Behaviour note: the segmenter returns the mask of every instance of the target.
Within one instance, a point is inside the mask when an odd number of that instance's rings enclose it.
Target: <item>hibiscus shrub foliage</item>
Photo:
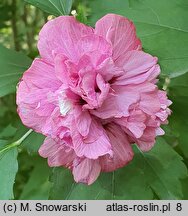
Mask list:
[[[188,120],[188,15],[187,11],[188,5],[186,0],[121,0],[47,0],[43,1],[37,0],[1,0],[0,5],[0,116],[0,199],[121,199],[134,199],[138,200],[151,199],[187,199],[188,183],[187,167],[188,163]],[[139,85],[138,93],[156,83],[160,89],[166,91],[169,99],[162,93],[152,93],[152,97],[160,97],[161,111],[156,118],[165,120],[157,120],[158,124],[155,129],[159,129],[160,123],[165,124],[167,116],[171,113],[168,121],[157,133],[161,135],[164,129],[165,135],[157,137],[154,145],[145,146],[152,135],[148,132],[143,139],[134,139],[134,130],[138,131],[143,118],[136,114],[132,116],[139,122],[138,128],[132,123],[125,132],[129,135],[129,139],[120,132],[121,128],[118,124],[124,124],[118,119],[114,118],[115,124],[109,127],[106,119],[102,121],[109,137],[114,140],[125,140],[127,155],[127,161],[117,156],[117,168],[120,163],[128,164],[119,169],[113,169],[113,163],[102,152],[100,156],[104,156],[100,163],[100,168],[97,161],[86,160],[84,166],[80,166],[82,159],[75,159],[72,166],[71,158],[74,154],[68,149],[56,145],[57,137],[61,137],[64,129],[62,125],[59,131],[59,122],[51,121],[42,129],[37,127],[43,119],[39,117],[43,111],[46,115],[52,115],[44,100],[37,107],[32,107],[35,101],[47,94],[41,86],[48,85],[53,89],[57,85],[62,85],[49,75],[53,64],[52,59],[60,49],[55,50],[49,58],[47,54],[51,45],[56,46],[58,39],[54,38],[54,44],[50,43],[51,38],[49,23],[41,34],[39,45],[40,54],[48,60],[48,65],[39,59],[34,61],[32,71],[38,61],[41,72],[48,74],[40,80],[34,80],[34,74],[23,75],[30,67],[34,58],[40,58],[37,48],[38,35],[43,25],[50,20],[63,15],[72,15],[81,23],[93,27],[97,21],[107,14],[118,14],[127,18],[133,22],[136,27],[136,33],[140,41],[136,39],[136,45],[133,49],[138,50],[141,43],[144,52],[157,57],[161,70],[160,75],[155,79],[159,72],[159,68],[156,64],[156,59],[140,51],[145,58],[155,62],[147,78],[151,83],[146,86]],[[99,40],[98,50],[90,57],[102,58],[108,54],[108,43],[100,36],[90,36],[94,40]],[[96,109],[94,102],[90,103],[87,98],[78,102],[92,110],[92,115],[102,118],[104,109]],[[74,123],[80,125],[80,134],[84,134],[87,129],[82,121],[88,121],[89,117],[78,110],[76,115],[81,116],[81,121]],[[77,168],[72,171],[61,166],[53,166],[61,160],[58,151],[66,152],[62,160],[67,161],[65,165],[69,168],[78,163]],[[83,153],[84,150],[79,147],[75,150],[80,157],[96,158],[97,151]],[[99,91],[105,95],[109,87],[99,75],[97,76]],[[127,101],[134,100],[136,90],[127,87],[126,91],[132,91]],[[60,111],[62,115],[68,113],[67,104],[60,104]],[[48,95],[48,100],[52,101],[60,92],[56,91]],[[64,43],[62,50],[71,53],[73,48]],[[137,78],[131,76],[125,82],[128,87],[131,81],[138,82]],[[90,40],[89,35],[87,41],[80,45],[80,54]],[[100,177],[94,175],[99,168],[110,172],[101,172]],[[63,55],[55,59],[55,64],[65,60]],[[50,133],[54,136],[46,139],[43,135],[36,132],[42,132],[46,135]],[[69,27],[74,29],[74,18],[65,18],[73,23]],[[107,148],[101,150],[99,145],[99,150],[111,154],[111,149]],[[29,109],[42,107],[37,114]],[[126,46],[125,41],[120,41],[122,51]],[[110,65],[116,73],[120,73],[115,65]],[[119,53],[116,49],[112,54],[118,58]],[[93,120],[93,129],[98,124],[98,120]],[[98,126],[99,130],[93,130],[100,135],[102,126]],[[93,78],[89,77],[83,85],[88,82],[92,83]],[[79,140],[81,135],[74,133],[75,139]],[[101,74],[107,69],[105,64],[101,70]],[[87,65],[88,59],[84,59],[81,63]],[[100,26],[107,27],[109,22],[105,22]],[[63,21],[59,20],[55,24],[60,26]],[[147,125],[149,128],[153,122],[148,120]],[[48,157],[48,161],[39,156],[39,152],[43,157]],[[49,43],[49,47],[45,47],[41,44]],[[85,27],[84,31],[93,31]],[[23,123],[35,130],[25,127]],[[138,114],[141,111],[134,107]],[[76,96],[68,95],[76,100]],[[58,130],[53,133],[54,126]],[[98,101],[102,104],[100,96]],[[99,144],[105,142],[104,138]],[[109,83],[114,82],[109,78]],[[124,82],[119,78],[119,83]],[[79,35],[73,35],[73,39]],[[121,63],[121,57],[117,62]],[[113,96],[107,100],[113,100]],[[145,108],[147,102],[143,102]],[[54,22],[50,21],[52,27]],[[132,58],[130,54],[128,61]],[[131,149],[128,143],[131,142]],[[91,49],[88,44],[87,49]],[[62,75],[60,70],[58,75]],[[22,82],[18,85],[22,77]],[[100,88],[104,84],[104,89]],[[85,182],[86,184],[75,182]]]

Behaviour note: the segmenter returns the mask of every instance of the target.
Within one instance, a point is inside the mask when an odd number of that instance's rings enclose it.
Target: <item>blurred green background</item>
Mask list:
[[[124,199],[188,199],[188,180],[187,176],[188,156],[188,44],[188,0],[107,0],[36,0],[0,0],[0,199]],[[156,147],[148,153],[141,153],[135,150],[135,157],[131,164],[115,172],[102,175],[96,183],[89,187],[74,183],[70,172],[61,168],[49,168],[46,161],[38,156],[37,152],[44,139],[42,135],[33,132],[20,146],[9,146],[24,135],[28,130],[20,121],[16,111],[15,94],[17,84],[23,73],[30,65],[33,59],[38,55],[37,44],[38,34],[42,26],[49,20],[60,15],[72,14],[81,22],[93,26],[98,19],[108,13],[117,13],[125,16],[134,21],[137,28],[137,33],[141,40],[145,51],[159,58],[159,62],[162,71],[158,82],[159,87],[165,89],[173,103],[171,107],[173,113],[169,120],[169,125],[165,126],[166,135],[162,138],[158,139]]]

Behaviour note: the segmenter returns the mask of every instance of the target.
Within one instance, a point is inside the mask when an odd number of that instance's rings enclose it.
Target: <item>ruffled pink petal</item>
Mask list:
[[[75,122],[77,129],[81,136],[85,137],[86,136],[87,136],[90,130],[91,121],[92,121],[91,117],[88,111],[86,110],[87,111],[82,111],[82,108],[77,106],[76,108],[75,106],[74,112]]]
[[[72,167],[73,162],[76,157],[74,150],[64,144],[63,141],[60,141],[52,139],[47,137],[44,142],[42,146],[40,147],[39,152],[40,156],[45,157],[43,158],[48,158],[48,164],[53,167],[56,166],[64,166],[69,168]]]
[[[106,58],[102,63],[98,65],[96,69],[97,73],[99,73],[103,78],[106,82],[110,82],[111,84],[111,79],[112,81],[113,77],[118,77],[123,75],[124,73],[123,69],[116,66],[112,58],[110,57],[111,58]]]
[[[91,113],[96,116],[103,119],[111,118],[116,117],[114,118],[119,118],[125,116],[129,116],[129,109],[130,105],[136,103],[139,99],[139,92],[135,91],[133,88],[131,89],[128,87],[113,86],[113,93],[109,94],[106,99],[103,103],[102,106],[95,110],[92,110]]]
[[[110,89],[110,84],[105,82],[103,78],[100,74],[95,75],[91,72],[92,73],[86,73],[82,80],[80,84],[80,88],[82,91],[81,97],[85,102],[85,103],[82,108],[85,109],[95,109],[101,106],[103,102],[107,97]],[[93,77],[94,76],[96,77]]]
[[[36,58],[33,62],[31,66],[24,74],[21,81],[23,81],[27,83],[28,88],[36,87],[36,88],[44,90],[44,89],[57,90],[60,86],[62,84],[57,78],[54,74],[55,71],[53,66],[47,62],[42,59],[40,59]]]
[[[111,123],[107,126],[106,127],[106,131],[110,140],[111,146],[112,144],[113,156],[111,157],[108,155],[102,156],[100,159],[101,170],[107,172],[116,170],[116,169],[124,166],[133,159],[133,154],[134,154],[132,150],[131,145],[129,142],[125,133],[121,128],[121,127],[116,124]]]
[[[107,154],[112,154],[111,147],[111,143],[110,145],[109,139],[106,134],[105,131],[100,123],[93,119],[92,120],[90,127],[90,130],[87,136],[85,137],[81,136],[81,135],[75,127],[72,127],[72,137],[75,153],[76,153],[78,157],[86,157],[90,159],[96,159],[101,156]],[[73,125],[75,124],[74,122]]]
[[[150,115],[152,115],[156,113],[160,110],[161,106],[160,102],[157,95],[158,91],[156,89],[156,91],[144,93],[141,94],[141,98],[140,105],[139,104],[140,109],[144,111],[146,113]]]
[[[161,128],[160,127],[156,129],[156,136],[161,136],[165,134],[165,131]]]
[[[69,77],[67,65],[66,66],[67,57],[62,54],[57,54],[54,59],[55,65],[55,73],[57,77],[64,85],[66,87],[68,86],[70,78]]]
[[[129,131],[133,133],[136,138],[140,138],[143,134],[143,132],[146,127],[147,126],[143,123],[142,122],[138,123],[133,122],[129,122],[127,125],[127,129],[131,130]]]
[[[167,92],[160,90],[158,92],[158,96],[161,104],[161,108],[164,109],[165,109],[172,104],[172,100],[171,102],[167,97]]]
[[[95,67],[103,61],[108,57],[110,57],[112,54],[112,49],[110,45],[105,39],[100,36],[95,35],[93,34],[86,36],[81,38],[78,42],[77,47],[77,52],[79,53],[80,57],[84,55],[90,56],[91,62],[93,65]]]
[[[77,43],[80,39],[80,38],[93,33],[93,29],[83,24],[78,22],[73,16],[61,16],[59,17],[54,19],[46,23],[40,32],[39,36],[38,47],[41,57],[51,62],[53,62],[54,57],[56,54],[61,53],[73,61],[78,59],[79,54],[80,53],[76,52],[77,48]]]
[[[96,81],[97,87],[98,85],[99,92],[97,92],[97,96],[98,106],[100,107],[103,103],[107,97],[108,94],[110,89],[110,84],[105,82],[103,78],[100,74],[97,74]]]
[[[68,89],[69,88],[73,90],[73,92],[77,93],[77,89],[76,89],[79,79],[78,71],[79,71],[76,65],[68,59],[67,58],[67,57],[62,54],[57,54],[54,59],[55,65],[55,74],[58,78],[58,79],[62,81],[62,86],[64,89]]]
[[[112,45],[113,49],[113,59],[116,60],[127,52],[131,50],[135,50],[141,47],[141,45],[140,41],[136,36],[136,31],[133,23],[129,20],[122,16],[113,14],[107,14],[107,15],[103,17],[99,20],[97,21],[95,29],[95,34],[102,36],[104,38]]]
[[[140,138],[143,134],[146,127],[146,114],[140,110],[134,110],[130,112],[130,116],[126,118],[125,117],[116,119],[114,119],[115,122],[120,125],[127,128],[136,138]]]
[[[88,106],[89,107],[93,108],[98,106],[97,101],[95,89],[96,87],[96,74],[91,68],[88,72],[88,69],[84,69],[86,70],[81,71],[79,75],[80,77],[78,85],[78,93],[82,98]]]
[[[162,122],[166,122],[165,121],[167,118],[169,114],[167,111],[168,110],[161,110],[155,114]]]
[[[141,150],[145,152],[149,151],[154,146],[155,142],[156,132],[156,128],[154,127],[147,127],[144,132],[143,136],[140,138],[136,140],[136,142]]]
[[[164,91],[159,90],[158,92],[158,96],[160,103],[160,110],[154,115],[158,118],[157,119],[156,121],[160,124],[158,125],[162,124],[166,124],[168,123],[167,119],[170,114],[171,114],[171,110],[167,107],[173,103],[167,98],[167,93]],[[158,128],[156,132],[158,136],[159,135],[163,135],[164,133],[161,128]]]
[[[83,158],[79,163],[74,165],[73,170],[74,180],[79,183],[84,183],[90,185],[97,179],[100,173],[101,169],[101,167],[98,160],[92,160],[87,158]]]
[[[115,85],[119,85],[138,84],[146,81],[154,81],[159,74],[160,72],[160,68],[158,64],[157,66],[157,58],[150,55],[141,51],[130,51],[116,61],[117,66],[122,66],[124,70],[124,74],[123,75],[118,77],[114,83]]]
[[[37,131],[42,133],[47,134],[47,131],[43,130],[46,126],[45,126],[52,113],[56,107],[53,103],[50,102],[48,97],[51,93],[56,91],[60,87],[61,83],[54,75],[54,69],[51,65],[40,59],[36,59],[28,70],[24,74],[20,83],[17,90],[17,98],[18,112],[24,124],[29,127]]]

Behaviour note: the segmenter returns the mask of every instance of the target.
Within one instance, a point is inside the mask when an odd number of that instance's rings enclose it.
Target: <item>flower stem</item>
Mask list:
[[[33,131],[31,128],[30,130],[23,135],[20,139],[14,142],[16,145],[20,145]]]
[[[18,146],[31,134],[33,130],[31,129],[25,133],[20,139],[10,144],[8,144],[4,147],[6,148],[3,148],[1,151],[0,149],[0,154],[1,154],[6,151],[10,149]]]

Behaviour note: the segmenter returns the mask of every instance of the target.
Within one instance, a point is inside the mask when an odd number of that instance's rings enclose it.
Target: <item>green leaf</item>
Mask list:
[[[6,139],[11,137],[14,136],[17,130],[17,129],[10,124],[1,131],[0,132],[0,139]]]
[[[89,9],[84,5],[80,3],[77,7],[77,11],[76,9],[77,13],[76,18],[78,21],[87,25],[88,23],[87,17],[88,15]]]
[[[188,158],[188,135],[187,131],[188,125],[187,118],[188,120],[188,109],[187,111],[188,103],[188,84],[187,86],[188,80],[188,73],[186,73],[186,74],[170,80],[170,83],[168,87],[170,99],[171,99],[173,103],[171,107],[172,111],[172,115],[169,121],[171,130],[176,137],[177,139],[177,143],[181,149],[184,155]]]
[[[186,167],[182,161],[182,158],[162,139],[158,139],[158,141],[154,148],[149,153],[143,153],[136,148],[135,149],[135,156],[132,162],[128,166],[111,173],[103,173],[93,185],[89,186],[74,183],[72,175],[69,171],[62,168],[54,168],[51,180],[53,184],[50,197],[52,199],[127,199],[125,200],[133,199],[137,199],[141,200],[146,199],[152,199],[156,194],[161,199],[181,199],[183,195],[182,195],[180,178],[185,178],[187,175],[187,171]]]
[[[34,160],[34,168],[31,173],[30,176],[30,177],[27,183],[24,187],[21,195],[19,198],[19,199],[24,200],[44,200],[48,199],[50,186],[50,182],[48,181],[50,172],[50,169],[45,160],[37,157],[38,158],[33,158]]]
[[[73,2],[73,0],[43,0],[45,1],[37,0],[24,0],[28,3],[31,4],[36,7],[37,7],[46,12],[53,15],[57,16],[64,15],[68,15],[70,13]]]
[[[94,184],[90,186],[86,186],[82,184],[78,184],[74,182],[73,177],[70,171],[61,167],[57,167],[59,168],[54,168],[52,174],[51,179],[50,179],[53,184],[51,190],[49,199],[59,200],[64,199],[62,200],[73,199],[77,199],[81,200],[88,199],[109,199],[110,195],[110,191],[106,190],[101,183],[101,178],[103,181],[103,176],[105,179],[105,175],[101,175],[99,179]],[[107,188],[109,185],[109,183],[107,183]]]
[[[154,191],[160,199],[181,199],[183,195],[182,196],[181,184],[179,180],[186,177],[187,175],[187,169],[185,165],[182,161],[182,159],[180,155],[172,149],[169,145],[165,143],[164,139],[158,137],[158,141],[154,148],[149,152],[144,154],[145,153],[140,153],[141,157],[140,160],[140,164],[144,164],[145,175],[150,186]]]
[[[16,84],[18,83],[19,79],[24,71],[29,67],[31,63],[31,59],[30,59],[26,56],[23,54],[6,48],[1,45],[0,46],[0,91],[0,97],[4,96],[8,94],[16,91]]]
[[[187,178],[183,180],[182,181],[183,196],[184,194],[183,199],[184,200],[188,200],[188,178]]]
[[[105,1],[97,0],[92,0],[88,2],[91,8],[91,23],[93,24],[102,16],[108,13],[115,13],[123,15],[128,18],[132,20],[136,25],[137,29],[137,33],[141,40],[142,41],[144,50],[158,57],[162,70],[162,75],[172,77],[176,77],[185,73],[188,71],[188,46],[185,44],[188,44],[188,15],[187,11],[188,3],[186,0],[181,0],[177,2],[177,0],[166,0],[165,2],[162,0],[123,0],[116,0],[116,3],[114,7],[114,0]]]
[[[38,154],[38,151],[44,140],[45,136],[44,136],[41,134],[37,133],[33,131],[22,143],[21,146],[21,148],[26,150],[29,154]],[[14,141],[17,140],[25,134],[29,129],[27,128],[19,122],[17,125],[17,127],[18,129],[14,138]]]
[[[38,154],[38,151],[43,142],[45,137],[41,134],[34,132],[32,132],[30,136],[23,141],[22,146],[25,150],[26,149],[29,154]]]
[[[144,178],[144,174],[136,167],[131,165],[125,169],[120,169],[113,173],[102,173],[97,181],[93,184],[89,186],[82,184],[78,184],[74,182],[73,177],[69,170],[65,170],[64,168],[56,168],[53,170],[53,174],[51,178],[53,185],[51,190],[50,199],[71,199],[75,200],[77,199],[81,200],[90,199],[98,200],[113,199],[138,199],[142,200],[147,199],[152,199],[153,195],[151,189],[148,187]]]
[[[13,191],[13,187],[15,179],[16,174],[18,170],[17,155],[18,155],[17,148],[12,148],[6,152],[2,154],[0,154],[0,200],[14,199]],[[1,149],[7,145],[7,141],[0,140],[0,149]]]

